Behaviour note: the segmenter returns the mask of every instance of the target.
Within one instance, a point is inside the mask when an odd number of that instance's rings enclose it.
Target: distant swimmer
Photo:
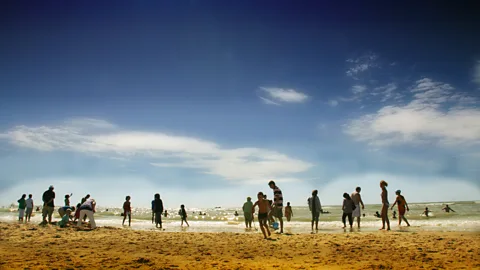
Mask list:
[[[375,217],[380,218],[381,218],[381,216],[378,211],[374,214]]]
[[[397,218],[396,214],[397,214],[395,210],[394,210],[392,214],[392,218],[395,219]]]
[[[446,212],[447,213],[451,212],[449,211],[456,212],[451,208],[448,206],[450,205],[446,205],[442,210]]]
[[[429,207],[426,207],[424,212],[421,214],[424,215],[427,217],[429,217],[429,213],[431,213],[431,211],[427,208]]]
[[[237,211],[235,211],[234,215],[237,216],[239,215]],[[201,213],[200,214],[201,216]]]

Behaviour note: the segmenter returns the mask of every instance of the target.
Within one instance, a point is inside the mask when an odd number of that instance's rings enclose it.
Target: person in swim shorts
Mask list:
[[[271,234],[269,230],[267,222],[268,222],[268,214],[272,207],[270,203],[268,201],[264,200],[264,194],[260,191],[257,196],[258,200],[255,203],[252,208],[252,218],[253,220],[253,215],[255,212],[255,208],[257,205],[259,209],[258,218],[259,224],[265,239],[267,239],[267,233],[269,238]]]
[[[399,222],[398,225],[401,226],[401,223],[403,219],[407,224],[407,226],[411,226],[405,216],[406,211],[409,211],[409,208],[404,196],[401,195],[401,190],[397,190],[396,193],[397,196],[395,202],[392,206],[391,208],[392,210],[394,206],[397,205],[398,209],[399,219],[398,217]]]

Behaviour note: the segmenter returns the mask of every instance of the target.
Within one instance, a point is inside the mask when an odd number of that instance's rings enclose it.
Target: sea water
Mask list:
[[[402,231],[467,231],[480,232],[480,201],[469,201],[467,202],[427,203],[413,203],[409,204],[410,211],[405,214],[411,225],[408,229],[402,221]],[[243,213],[241,208],[220,208],[187,208],[188,220],[190,227],[181,227],[181,220],[177,209],[167,208],[168,216],[162,218],[165,231],[176,232],[182,231],[197,232],[249,232],[245,228]],[[293,217],[289,223],[284,216],[284,230],[288,233],[309,233],[311,229],[311,214],[308,207],[297,207],[293,206]],[[321,214],[319,224],[320,232],[329,233],[343,232],[341,219],[342,213],[341,206],[323,206],[323,210],[331,213]],[[106,208],[98,207],[94,217],[98,226],[105,226],[122,227],[123,213],[122,208]],[[132,213],[132,229],[149,230],[156,230],[152,222],[152,214],[150,209],[142,208],[133,208]],[[380,212],[382,205],[366,205],[362,213],[366,216],[361,218],[361,231],[374,231],[381,227],[381,219],[374,216],[375,212]],[[19,212],[13,207],[2,207],[0,211],[0,222],[17,222]],[[398,219],[392,219],[393,211],[389,211],[390,222],[393,230],[398,230]],[[35,212],[30,222],[36,224],[41,222],[41,212]],[[456,212],[445,213],[442,209],[446,203]],[[421,214],[427,206],[431,212],[429,218]],[[59,215],[55,211],[53,220],[59,220]],[[253,231],[258,227],[258,223],[254,223]],[[234,216],[235,210],[240,215]],[[397,210],[395,206],[393,210]]]

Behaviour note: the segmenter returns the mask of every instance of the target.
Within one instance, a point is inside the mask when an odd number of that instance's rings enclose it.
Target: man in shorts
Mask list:
[[[360,193],[361,189],[360,187],[356,187],[355,192],[354,191],[351,195],[351,199],[353,200],[354,204],[357,207],[353,211],[352,213],[353,219],[357,218],[358,229],[359,227],[360,229],[360,222],[361,216],[360,203],[362,207],[361,209],[364,209],[364,204],[361,197]]]
[[[48,190],[43,193],[42,199],[44,203],[42,217],[43,215],[43,222],[46,223],[47,221],[46,219],[48,215],[48,222],[51,223],[52,221],[52,216],[54,209],[54,204],[55,194],[53,185],[51,186],[50,186]]]
[[[268,183],[268,184],[271,189],[273,189],[274,195],[274,203],[273,201],[274,206],[272,212],[273,210],[273,216],[279,219],[280,225],[280,233],[283,233],[283,197],[282,192],[278,187],[273,180]]]

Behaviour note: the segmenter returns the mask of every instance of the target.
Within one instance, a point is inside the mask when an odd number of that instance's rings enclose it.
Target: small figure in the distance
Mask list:
[[[183,226],[184,221],[189,228],[189,225],[187,221],[187,213],[185,209],[185,207],[182,203],[180,210],[179,209],[179,214],[181,218],[181,226]]]
[[[287,219],[288,222],[292,220],[291,219],[293,216],[293,212],[292,208],[289,201],[288,203],[287,201],[287,206],[285,208],[285,215]]]
[[[128,215],[128,218],[129,226],[131,226],[131,204],[130,200],[131,198],[130,196],[126,196],[126,200],[123,205],[124,215],[123,215],[124,217],[122,223],[123,226]]]
[[[429,213],[431,213],[431,211],[427,208],[429,207],[426,207],[424,212],[421,214],[424,215],[427,217],[429,217]]]
[[[374,215],[375,217],[380,218],[381,218],[381,216],[377,210],[376,213]]]

